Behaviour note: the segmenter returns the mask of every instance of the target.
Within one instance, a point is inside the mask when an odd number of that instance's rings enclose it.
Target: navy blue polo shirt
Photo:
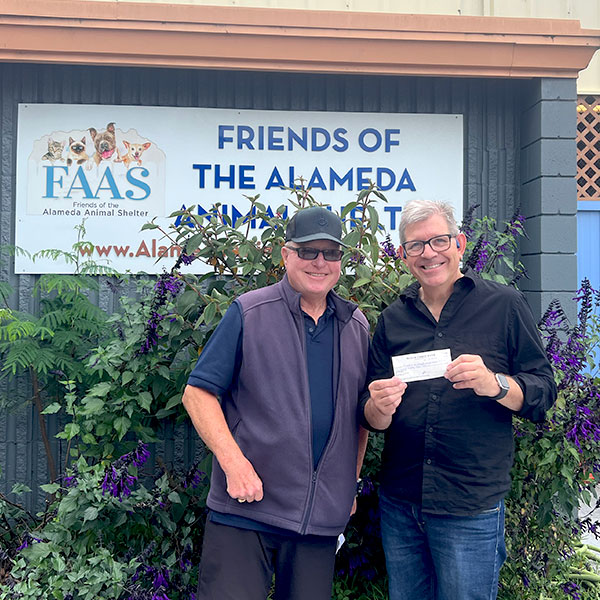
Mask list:
[[[328,302],[326,310],[316,324],[312,318],[304,313],[307,366],[311,405],[313,465],[315,469],[328,440],[334,416],[334,404],[333,395],[334,307]],[[188,384],[205,390],[217,396],[222,395],[228,391],[237,377],[242,359],[242,345],[243,321],[239,305],[235,301],[229,308],[202,351],[195,367],[188,380]],[[235,515],[211,512],[211,519],[218,523],[270,532],[290,532]]]

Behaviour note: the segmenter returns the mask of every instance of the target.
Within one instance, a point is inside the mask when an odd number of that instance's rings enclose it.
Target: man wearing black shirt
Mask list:
[[[515,289],[479,278],[472,270],[460,271],[460,261],[466,248],[466,238],[457,227],[450,204],[416,200],[408,203],[401,214],[400,233],[404,260],[417,282],[402,291],[399,298],[381,314],[374,336],[368,367],[369,396],[363,403],[365,424],[377,431],[386,431],[381,480],[382,534],[390,583],[390,600],[495,600],[499,570],[505,558],[503,498],[510,488],[510,469],[513,461],[512,414],[516,414],[540,422],[557,395],[553,375],[530,310],[522,294]],[[394,376],[391,359],[395,356],[450,348],[451,360],[443,376],[406,382]]]

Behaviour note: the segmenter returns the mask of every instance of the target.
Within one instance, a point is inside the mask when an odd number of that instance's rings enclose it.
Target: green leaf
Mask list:
[[[349,234],[344,237],[342,241],[349,247],[356,247],[360,238],[360,231],[354,228]]]
[[[122,379],[122,383],[125,385],[134,379],[134,374],[130,371],[123,371],[121,379]]]
[[[360,202],[369,194],[370,190],[367,188],[362,190],[361,190],[358,195],[358,202]]]
[[[30,561],[35,562],[39,561],[48,557],[52,550],[50,543],[46,542],[42,542],[38,543],[34,543],[22,551],[23,555],[27,557]]]
[[[372,272],[370,268],[362,264],[358,264],[356,268],[356,273],[359,278],[363,278],[371,280],[372,276]]]
[[[61,432],[56,435],[57,438],[66,439],[70,440],[74,437],[79,434],[80,430],[80,426],[75,423],[68,423],[65,427],[63,432]]]
[[[140,393],[137,397],[137,402],[142,408],[148,412],[150,412],[151,405],[153,400],[152,395],[148,391]]]
[[[106,395],[110,392],[112,388],[112,384],[109,382],[100,382],[91,388],[87,396],[97,396],[101,397]]]
[[[165,379],[169,380],[171,376],[170,370],[165,365],[161,365],[158,367],[158,371],[159,375]]]
[[[274,265],[278,265],[280,264],[282,259],[281,252],[281,246],[277,245],[272,246],[271,258],[272,260]]]
[[[217,307],[216,303],[212,302],[205,308],[204,313],[204,322],[208,325],[210,325],[213,321],[215,319]]]
[[[172,491],[168,496],[168,499],[173,503],[181,504],[181,499],[179,495],[176,491]]]
[[[54,494],[60,489],[60,485],[56,483],[52,483],[48,484],[40,485],[40,489],[49,494]]]
[[[185,245],[185,254],[189,255],[193,254],[203,243],[206,235],[202,232],[193,235],[188,239]]]
[[[560,469],[560,473],[571,486],[573,483],[573,472],[568,467],[568,466],[563,464]]]
[[[113,527],[117,528],[123,525],[127,522],[127,513],[123,511],[122,511],[115,517],[112,523]]]
[[[371,278],[360,278],[354,283],[353,288],[356,288],[361,287],[370,283],[371,283]]]
[[[26,485],[22,483],[17,483],[12,486],[11,493],[15,495],[20,496],[24,494],[25,493],[29,493],[33,490]]]
[[[166,411],[174,407],[180,405],[182,400],[182,396],[181,394],[177,394],[177,395],[171,397],[168,401],[165,407]]]
[[[81,438],[82,442],[86,444],[93,445],[97,444],[97,441],[95,437],[90,433],[86,433],[81,436]]]
[[[347,215],[349,215],[351,211],[357,207],[358,203],[356,202],[350,202],[344,206],[343,210],[340,216],[343,220]]]
[[[88,415],[96,415],[104,412],[105,402],[102,398],[97,397],[86,397],[83,401],[83,414]]]
[[[0,282],[0,299],[3,303],[7,303],[8,301],[9,296],[14,292],[14,289],[6,282]]]
[[[62,407],[60,403],[56,402],[54,402],[45,408],[42,412],[42,414],[54,414],[60,411]]]
[[[553,464],[556,461],[557,457],[557,452],[553,450],[548,452],[538,465],[538,467],[544,466],[549,464]]]
[[[256,266],[251,263],[244,263],[242,267],[242,274],[244,275],[248,275],[254,272]]]
[[[379,226],[379,215],[377,210],[373,206],[368,206],[367,208],[369,216],[370,223],[371,229],[374,233],[378,230]]]
[[[97,519],[98,515],[98,508],[93,506],[90,506],[84,510],[84,522],[89,521],[91,521]]]
[[[157,419],[163,419],[173,414],[174,412],[173,410],[169,409],[161,409],[157,411],[156,415],[155,415]]]
[[[198,294],[192,290],[186,290],[178,297],[177,304],[177,311],[183,316],[187,316],[194,307],[198,306],[199,300]]]
[[[131,423],[130,419],[124,416],[116,418],[113,423],[114,428],[117,432],[119,436],[119,440],[122,440],[123,438],[129,430]]]

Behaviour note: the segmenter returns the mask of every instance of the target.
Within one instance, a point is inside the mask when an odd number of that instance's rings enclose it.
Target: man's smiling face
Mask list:
[[[340,276],[341,268],[341,261],[326,261],[321,252],[314,260],[305,260],[300,258],[296,252],[283,246],[282,253],[289,282],[293,288],[308,300],[321,300],[325,298],[330,290],[335,286]],[[308,247],[322,249],[339,249],[341,245],[329,240],[316,240],[308,242],[292,244],[296,247]]]
[[[460,232],[456,237],[451,239],[449,248],[442,252],[435,252],[429,244],[425,245],[423,253],[419,256],[405,256],[403,260],[411,272],[421,285],[424,290],[438,288],[450,289],[456,280],[461,276],[460,269],[460,261],[464,253],[466,245],[466,237]],[[443,215],[436,214],[426,219],[407,226],[405,232],[406,242],[416,240],[425,241],[437,236],[449,233],[449,227]]]

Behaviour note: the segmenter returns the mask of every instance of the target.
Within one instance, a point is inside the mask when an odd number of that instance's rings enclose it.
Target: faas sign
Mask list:
[[[191,205],[199,215],[209,215],[212,205],[220,203],[222,212],[234,220],[249,213],[249,197],[258,196],[272,214],[289,200],[289,193],[281,188],[298,186],[300,179],[318,201],[339,212],[373,181],[389,200],[379,205],[380,220],[393,240],[402,207],[411,198],[427,198],[452,202],[459,220],[462,216],[463,190],[463,115],[267,111],[191,108],[36,104],[20,104],[19,109],[17,156],[16,245],[29,253],[16,256],[16,273],[69,273],[74,266],[44,258],[33,260],[29,256],[46,249],[71,250],[78,237],[76,229],[83,221],[87,240],[95,246],[79,252],[119,271],[158,273],[171,265],[178,250],[153,230],[141,231],[143,225],[153,219],[166,230],[175,222],[168,215]],[[196,260],[188,269],[198,271],[203,265]]]

